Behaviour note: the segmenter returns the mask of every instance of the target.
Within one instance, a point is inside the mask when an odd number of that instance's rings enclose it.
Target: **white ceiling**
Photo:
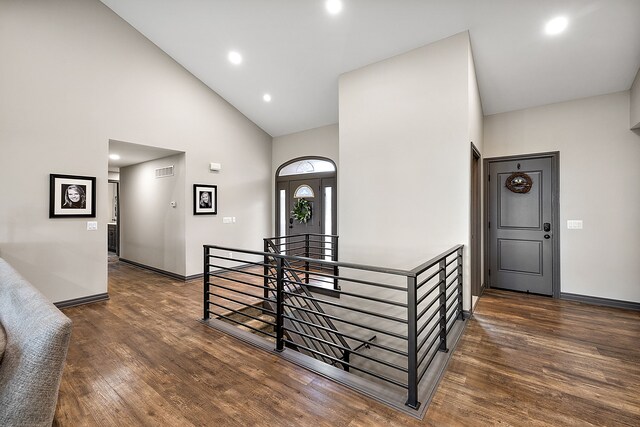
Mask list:
[[[181,153],[183,152],[137,144],[114,140],[109,140],[109,154],[116,154],[120,156],[120,160],[115,160],[109,159],[108,166],[110,171],[116,171],[120,168],[152,160],[166,157]]]
[[[338,122],[338,76],[343,73],[469,29],[485,115],[629,89],[640,64],[640,0],[344,0],[343,12],[335,17],[326,12],[323,0],[101,0],[108,6],[183,66],[272,136],[277,136]],[[544,22],[558,15],[564,15],[570,20],[567,32],[555,37],[544,35]],[[228,63],[227,55],[233,48],[245,57],[241,66]],[[262,101],[265,91],[273,96],[271,104]]]

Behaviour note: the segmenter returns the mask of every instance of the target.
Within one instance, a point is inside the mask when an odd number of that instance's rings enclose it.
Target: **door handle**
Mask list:
[[[544,237],[546,239],[550,239],[551,236],[549,234],[545,234]]]
[[[293,228],[293,223],[294,219],[293,218],[289,218],[289,228]]]
[[[543,229],[545,232],[549,232],[551,229],[551,224],[549,223],[544,223],[543,225]]]

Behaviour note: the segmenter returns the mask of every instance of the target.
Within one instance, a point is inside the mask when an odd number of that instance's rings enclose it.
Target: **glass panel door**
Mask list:
[[[333,239],[330,235],[334,234],[333,233],[333,188],[329,186],[324,186],[324,209],[323,234],[325,234],[324,253],[324,260],[333,260],[332,238]]]

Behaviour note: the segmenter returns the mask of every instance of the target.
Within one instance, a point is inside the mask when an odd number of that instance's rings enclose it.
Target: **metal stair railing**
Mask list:
[[[326,313],[316,301],[306,299],[299,294],[309,297],[313,296],[308,287],[309,279],[309,263],[305,263],[306,279],[302,281],[287,258],[282,263],[285,298],[284,317],[292,330],[288,334],[292,341],[302,345],[297,347],[308,347],[314,351],[301,351],[308,355],[329,364],[340,367],[346,371],[349,370],[349,360],[352,349],[331,320],[321,315]],[[268,299],[274,299],[277,291],[277,263],[268,256],[264,256],[264,265],[265,277],[264,279],[265,295]],[[272,238],[264,238],[264,245],[265,253],[282,254]],[[265,304],[272,309],[276,308],[269,302]],[[338,360],[346,362],[346,364],[341,364]],[[328,358],[324,355],[329,355],[333,358]],[[307,309],[312,306],[311,310],[300,310]]]
[[[456,245],[417,267],[409,270],[294,256],[274,249],[268,242],[265,252],[204,244],[204,264],[203,321],[211,326],[247,340],[246,332],[222,324],[222,320],[243,324],[233,315],[241,315],[274,328],[273,330],[248,327],[274,341],[276,352],[289,347],[318,360],[372,379],[379,386],[393,387],[406,392],[406,406],[415,409],[420,407],[420,385],[428,382],[429,372],[440,354],[449,352],[452,330],[463,321],[463,245]],[[329,283],[339,281],[340,286],[331,290],[339,297],[324,298],[316,292],[316,281],[322,279]],[[347,375],[322,368],[308,368],[340,381]],[[244,312],[246,307],[257,308],[274,317],[276,321]],[[365,337],[374,332],[378,338],[373,342]]]

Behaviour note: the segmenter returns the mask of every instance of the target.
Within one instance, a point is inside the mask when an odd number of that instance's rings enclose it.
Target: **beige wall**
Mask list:
[[[8,0],[0,3],[0,161],[2,176],[12,178],[0,180],[0,198],[12,202],[0,204],[0,254],[52,301],[60,301],[101,293],[107,291],[106,224],[109,220],[107,181],[109,138],[186,152],[185,186],[186,202],[181,208],[185,212],[186,275],[201,273],[202,243],[217,243],[257,249],[261,247],[260,238],[270,232],[271,174],[271,137],[208,88],[97,0],[14,1]],[[48,219],[48,177],[52,173],[97,176],[98,231],[87,231],[85,219]],[[193,217],[190,196],[192,183],[217,184],[219,189],[219,215],[215,217]],[[209,162],[221,162],[224,169],[218,174],[210,173]],[[222,224],[222,216],[237,216],[236,224]]]
[[[472,49],[470,43],[468,54],[469,67],[468,80],[469,116],[469,139],[479,151],[481,155],[478,165],[481,169],[480,176],[483,177],[482,166],[482,155],[484,151],[484,133],[483,129],[484,123],[484,117],[477,79],[475,66]],[[482,261],[484,254],[483,236],[481,234],[480,239],[480,246],[481,250],[478,256],[480,263],[480,280],[482,285],[484,274],[484,266]],[[470,257],[468,257],[465,268],[470,270],[471,266]],[[481,208],[480,221],[481,225],[484,220],[484,213]],[[483,200],[483,191],[481,188],[480,195],[480,200]],[[471,231],[470,229],[469,242],[471,242]]]
[[[484,117],[477,79],[475,65],[471,45],[469,45],[468,56],[468,66],[469,70],[468,77],[469,120],[469,139],[482,154],[484,150],[484,134],[483,130],[484,122]]]
[[[185,154],[179,154],[126,167],[120,168],[120,257],[135,262],[180,275],[185,276],[185,219],[187,200],[185,196]],[[155,169],[174,165],[174,176],[155,178]],[[176,202],[176,207],[171,207],[171,202]]]
[[[640,129],[640,69],[639,69],[631,88],[630,95],[630,125],[632,129]]]
[[[305,156],[316,156],[329,158],[338,164],[338,147],[339,137],[338,124],[334,124],[273,138],[272,157],[272,169],[274,178],[279,166],[292,159]]]
[[[628,129],[629,91],[622,92],[485,117],[484,138],[485,157],[491,157],[553,151],[560,151],[560,223],[561,292],[640,302],[640,287],[637,282],[640,275],[640,192],[633,187],[640,181],[640,136]],[[570,219],[584,220],[583,230],[568,230],[566,221]]]
[[[342,75],[339,82],[340,155],[339,194],[339,227],[341,260],[391,267],[410,269],[458,243],[468,245],[470,210],[470,159],[469,38],[465,32],[432,44]],[[465,308],[469,309],[468,267],[465,282]],[[474,102],[475,115],[479,114],[477,102]],[[481,125],[475,116],[474,129]]]

